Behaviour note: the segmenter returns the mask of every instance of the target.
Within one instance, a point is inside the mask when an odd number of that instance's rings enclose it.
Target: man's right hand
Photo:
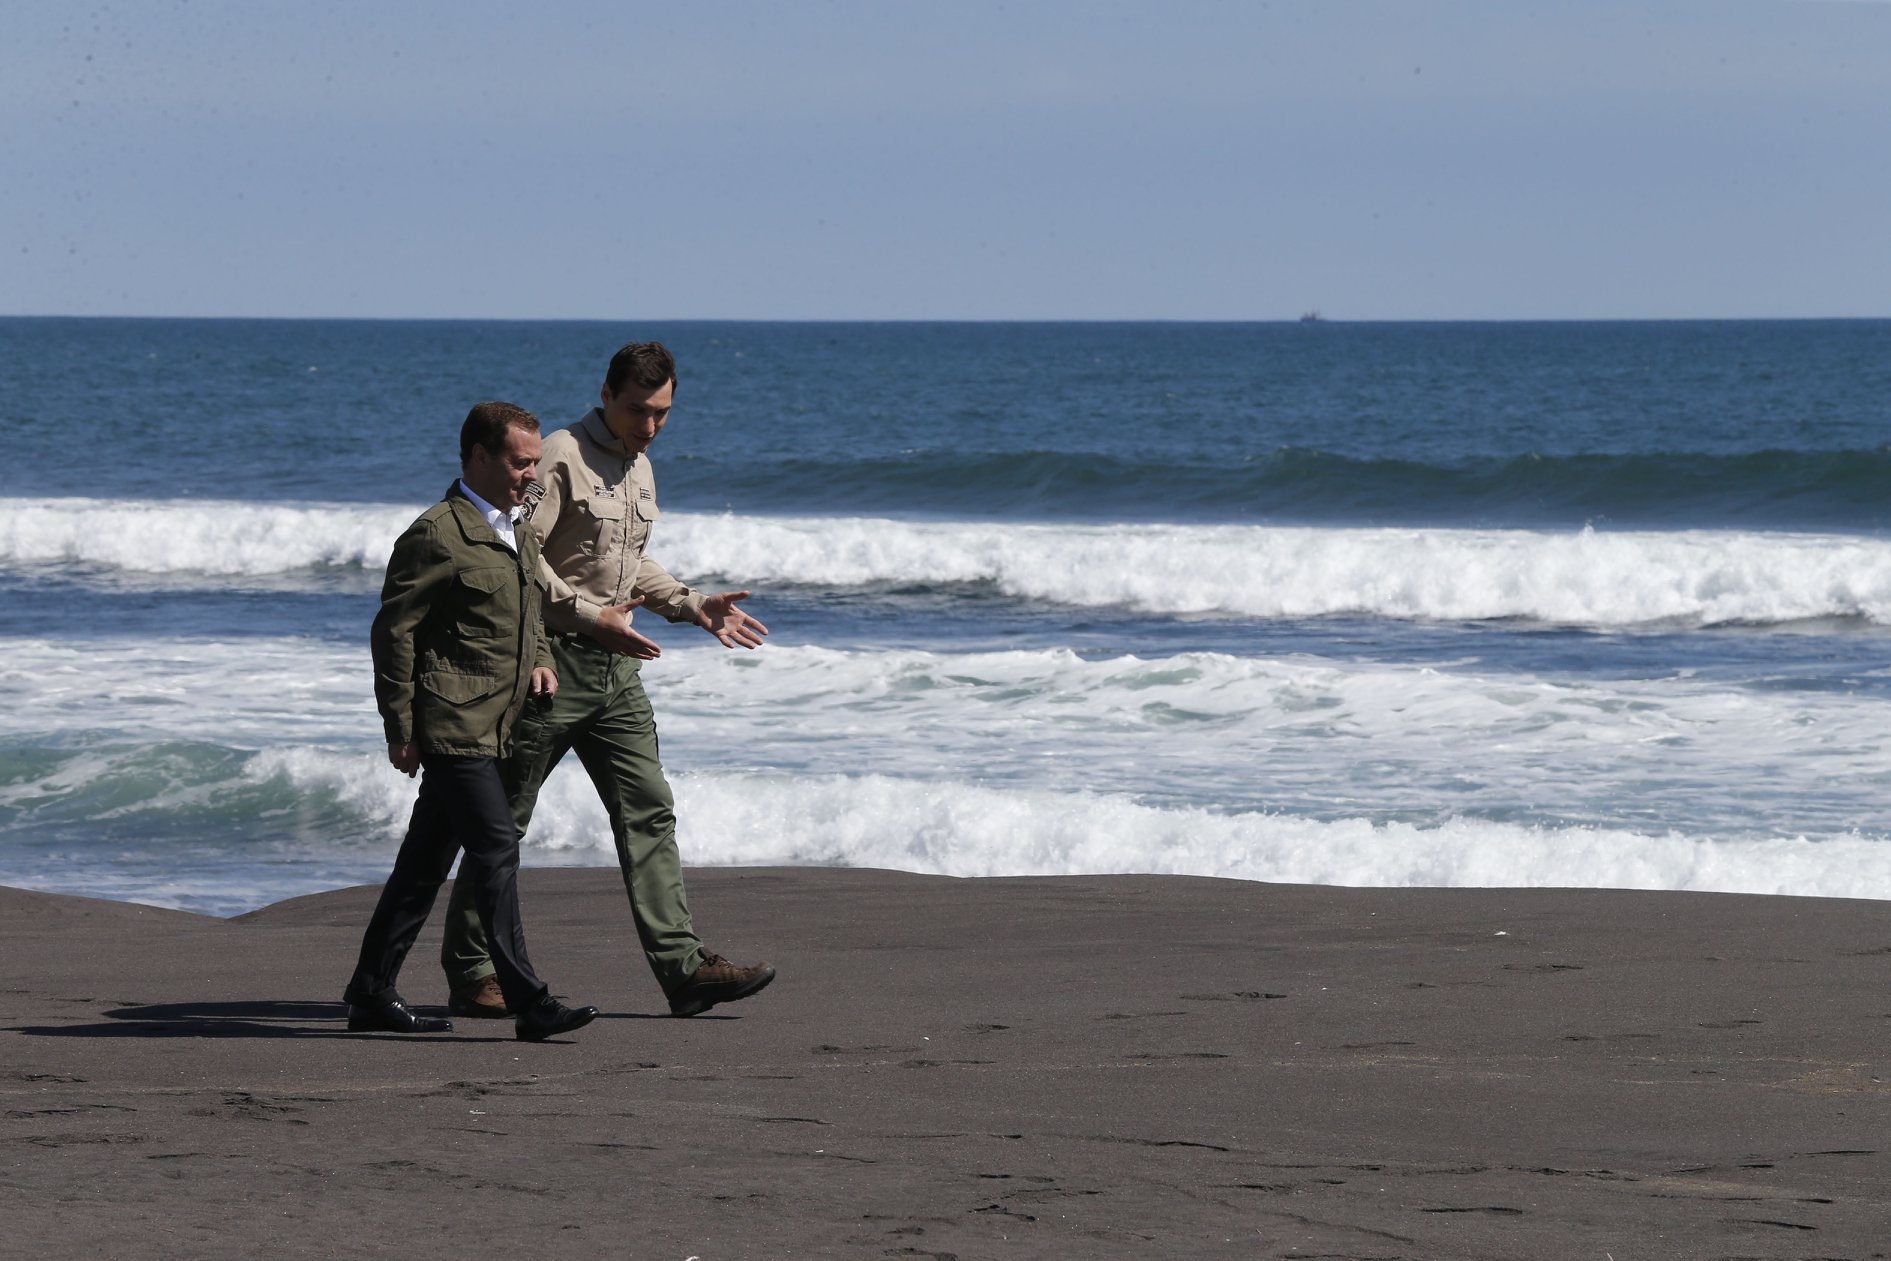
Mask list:
[[[629,611],[644,604],[643,596],[622,603],[605,607],[589,631],[591,637],[612,652],[645,660],[653,660],[660,656],[660,646],[631,628],[628,616]]]
[[[417,743],[409,742],[402,744],[388,744],[387,749],[389,763],[410,778],[414,777],[420,765]]]

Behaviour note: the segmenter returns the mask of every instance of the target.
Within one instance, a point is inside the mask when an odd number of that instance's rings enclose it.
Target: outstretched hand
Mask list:
[[[725,646],[752,649],[760,646],[768,632],[766,626],[737,607],[737,602],[748,598],[751,592],[744,590],[710,596],[704,600],[698,624],[714,636]]]
[[[658,645],[632,628],[627,615],[629,611],[644,604],[644,597],[640,596],[616,605],[605,606],[589,632],[592,638],[612,652],[645,660],[652,660],[660,656],[661,651]]]

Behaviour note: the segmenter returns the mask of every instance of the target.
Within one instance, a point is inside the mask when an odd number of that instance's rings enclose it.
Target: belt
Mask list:
[[[546,633],[547,640],[565,647],[586,648],[601,654],[608,654],[608,650],[589,635],[581,631],[548,631]]]

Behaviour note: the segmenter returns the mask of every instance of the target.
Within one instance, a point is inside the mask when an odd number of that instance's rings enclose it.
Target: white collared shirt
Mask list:
[[[514,529],[514,523],[522,509],[516,508],[507,512],[494,507],[482,498],[460,478],[458,485],[463,494],[480,510],[489,524],[502,541],[516,553],[518,549]]]

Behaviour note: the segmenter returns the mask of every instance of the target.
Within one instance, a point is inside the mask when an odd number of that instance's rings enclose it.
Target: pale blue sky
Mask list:
[[[1614,0],[1291,0],[1287,2],[719,3],[408,4],[191,0],[138,4],[6,0],[0,38],[0,313],[51,314],[827,319],[1276,319],[1315,307],[1338,319],[1891,316],[1891,4],[1802,0],[1619,3]]]

